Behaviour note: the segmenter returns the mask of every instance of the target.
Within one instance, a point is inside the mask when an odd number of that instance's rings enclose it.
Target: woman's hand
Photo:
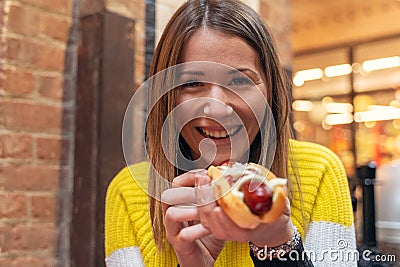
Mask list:
[[[241,242],[248,242],[250,241],[257,246],[262,247],[266,245],[269,247],[273,247],[278,246],[290,240],[294,231],[293,225],[290,219],[290,204],[288,198],[285,211],[277,220],[271,223],[263,223],[259,225],[254,229],[247,229],[241,228],[234,223],[215,201],[215,194],[213,189],[210,185],[211,178],[207,176],[200,177],[197,177],[196,197],[199,205],[198,210],[201,224],[212,233],[217,239]]]
[[[173,179],[173,188],[169,189],[162,193],[161,199],[163,203],[164,223],[166,231],[166,237],[168,241],[174,249],[179,261],[180,266],[213,266],[216,259],[223,248],[225,242],[214,237],[209,230],[199,223],[200,218],[196,204],[196,198],[194,185],[196,180],[202,178],[208,179],[205,171],[190,171]]]

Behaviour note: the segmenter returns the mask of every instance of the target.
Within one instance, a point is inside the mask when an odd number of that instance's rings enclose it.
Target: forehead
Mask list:
[[[259,60],[256,53],[253,48],[242,39],[236,36],[227,34],[205,27],[198,30],[188,39],[183,48],[180,58],[180,63],[194,61],[209,61],[227,65],[233,68],[240,68],[249,67],[256,68],[259,64]]]

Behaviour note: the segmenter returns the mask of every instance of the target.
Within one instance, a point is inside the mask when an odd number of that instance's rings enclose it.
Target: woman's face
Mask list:
[[[259,131],[259,126],[265,113],[267,103],[266,98],[266,84],[257,54],[247,43],[238,37],[226,34],[207,28],[203,28],[198,30],[189,38],[184,47],[180,59],[180,63],[197,62],[192,64],[186,64],[178,74],[179,80],[183,85],[179,87],[176,108],[178,125],[181,135],[189,145],[193,159],[198,159],[198,167],[205,167],[211,164],[218,165],[228,160],[247,161],[249,148]]]

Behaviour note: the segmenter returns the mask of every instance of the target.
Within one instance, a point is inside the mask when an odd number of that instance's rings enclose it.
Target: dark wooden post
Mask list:
[[[78,67],[76,113],[73,204],[73,210],[71,228],[71,266],[79,267],[104,266],[104,205],[106,189],[111,179],[125,164],[122,151],[121,136],[123,117],[130,98],[134,92],[134,20],[104,10],[103,11],[80,18],[80,35],[78,54]]]

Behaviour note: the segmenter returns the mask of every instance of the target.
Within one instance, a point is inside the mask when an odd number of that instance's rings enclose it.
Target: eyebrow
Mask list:
[[[183,71],[178,74],[178,78],[179,77],[183,75],[204,75],[204,72],[200,71],[192,71],[188,70],[190,71]]]
[[[234,74],[238,72],[243,72],[241,73],[248,71],[254,74],[255,75],[259,76],[260,75],[256,72],[248,68],[241,68],[237,69],[234,69],[229,71],[228,73],[230,74]]]
[[[244,72],[248,71],[256,75],[260,75],[258,73],[248,68],[241,68],[237,69],[233,69],[228,72],[228,74],[234,74],[238,72]],[[183,75],[205,75],[204,72],[200,71],[193,71],[189,70],[187,71],[183,71],[178,74],[178,78],[179,77]]]

